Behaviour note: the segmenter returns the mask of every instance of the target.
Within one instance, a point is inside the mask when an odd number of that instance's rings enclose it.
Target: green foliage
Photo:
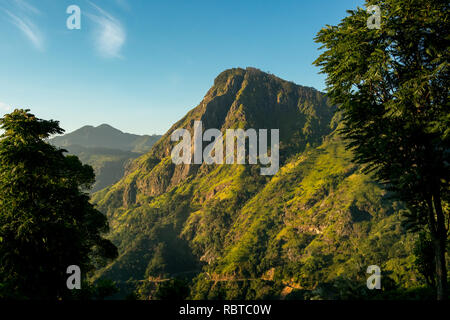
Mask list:
[[[67,267],[74,264],[80,267],[84,276],[117,255],[117,248],[101,236],[109,230],[106,217],[89,203],[89,198],[86,192],[94,180],[93,170],[89,165],[84,165],[74,156],[64,156],[62,151],[44,141],[51,135],[64,132],[56,121],[48,121],[37,118],[26,110],[16,110],[0,119],[0,124],[4,132],[0,139],[0,279],[1,286],[0,297],[7,298],[40,299],[52,299],[67,298],[72,295],[66,287]]]
[[[415,244],[414,251],[415,259],[414,263],[416,264],[419,271],[424,278],[427,285],[435,288],[435,268],[434,253],[433,244],[428,233],[424,232],[421,232]]]
[[[118,293],[119,289],[114,281],[107,279],[101,279],[93,283],[87,281],[83,281],[82,285],[80,290],[74,291],[70,297],[70,299],[75,300],[104,300],[113,296]]]
[[[172,301],[177,300],[185,300],[189,295],[189,282],[183,279],[176,278],[166,282],[162,282],[157,288],[155,295],[156,300],[168,300]]]
[[[419,224],[426,222],[434,243],[438,292],[438,297],[444,298],[447,280],[445,259],[448,231],[445,221],[449,217],[448,205],[450,198],[450,136],[449,98],[450,76],[449,72],[450,44],[448,33],[450,28],[449,3],[443,0],[420,1],[398,0],[366,1],[366,5],[379,5],[382,15],[380,29],[368,29],[366,24],[369,14],[363,9],[354,10],[336,26],[327,26],[318,33],[316,41],[322,43],[323,52],[315,62],[327,76],[327,93],[334,103],[338,104],[343,116],[342,132],[349,141],[349,148],[353,149],[356,161],[364,165],[366,172],[373,172],[378,181],[388,184],[396,193],[397,197],[406,203]]]
[[[76,145],[64,146],[68,153],[78,157],[82,163],[88,164],[93,167],[96,176],[94,185],[92,187],[91,192],[96,192],[119,181],[124,175],[126,165],[132,160],[140,156],[142,154],[133,152],[116,149],[112,149],[93,147],[83,147]]]

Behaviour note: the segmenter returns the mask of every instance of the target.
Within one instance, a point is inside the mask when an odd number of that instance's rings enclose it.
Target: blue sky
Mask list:
[[[312,39],[325,24],[337,24],[346,14],[346,10],[364,6],[364,1],[348,0],[229,0],[225,1],[205,0],[159,0],[0,0],[0,74],[0,116],[14,108],[30,108],[39,118],[59,120],[63,128],[70,132],[84,125],[96,125],[107,123],[123,131],[140,134],[164,133],[171,125],[199,103],[217,75],[227,68],[252,66],[305,86],[311,86],[324,91],[324,78],[312,64],[318,54],[318,45]],[[81,10],[81,30],[69,30],[66,26],[67,15],[66,10],[69,5],[78,5]]]

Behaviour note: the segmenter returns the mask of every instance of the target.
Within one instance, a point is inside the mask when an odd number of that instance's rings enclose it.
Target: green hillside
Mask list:
[[[98,191],[117,182],[123,177],[127,164],[132,160],[142,155],[141,153],[134,152],[115,149],[88,147],[84,147],[76,145],[69,145],[71,146],[65,147],[70,153],[75,155],[84,163],[91,165],[95,171],[96,181],[92,188],[92,192]]]
[[[252,68],[227,70],[219,75],[201,103],[173,126],[148,152],[131,163],[125,175],[118,183],[95,194],[92,201],[109,217],[111,227],[110,238],[119,247],[119,257],[95,276],[115,279],[124,291],[136,289],[140,299],[156,298],[159,288],[174,284],[169,278],[188,278],[175,285],[189,286],[189,297],[194,299],[329,298],[362,297],[375,294],[366,289],[366,270],[369,265],[378,265],[383,272],[384,290],[415,287],[421,279],[413,267],[414,259],[412,252],[415,236],[406,234],[401,227],[398,213],[404,210],[402,204],[392,200],[389,193],[361,172],[361,168],[351,162],[351,154],[336,131],[340,119],[324,94],[312,88],[303,87]],[[280,129],[280,169],[275,176],[260,176],[260,165],[174,165],[169,156],[175,143],[170,141],[170,135],[176,128],[187,128],[192,134],[194,120],[202,120],[204,129],[219,128],[224,135],[227,128]]]

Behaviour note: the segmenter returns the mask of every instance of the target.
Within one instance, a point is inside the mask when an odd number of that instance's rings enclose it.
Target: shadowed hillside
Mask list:
[[[82,162],[90,165],[94,168],[96,176],[96,182],[92,188],[92,192],[98,191],[119,181],[123,176],[128,163],[151,149],[151,148],[161,136],[159,135],[143,135],[143,136],[125,133],[106,124],[97,127],[89,126],[85,126],[73,132],[60,136],[55,137],[49,140],[50,144],[66,149],[71,154],[78,156]]]

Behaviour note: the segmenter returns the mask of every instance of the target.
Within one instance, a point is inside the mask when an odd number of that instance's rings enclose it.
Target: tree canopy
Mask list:
[[[348,146],[354,150],[356,161],[365,165],[368,172],[372,171],[379,180],[388,184],[409,207],[415,222],[431,234],[435,250],[438,297],[442,299],[445,295],[447,281],[445,255],[448,238],[450,163],[449,62],[450,23],[449,14],[449,2],[441,0],[422,1],[418,0],[386,0],[382,1],[366,1],[366,6],[379,5],[381,23],[379,29],[368,29],[367,22],[371,14],[360,8],[352,11],[336,26],[327,26],[318,32],[316,41],[322,44],[322,53],[314,63],[327,75],[327,93],[334,102],[339,105],[343,116],[343,133],[350,142]]]
[[[87,192],[94,181],[93,169],[87,165],[83,165],[76,156],[66,156],[63,149],[58,149],[45,141],[51,135],[64,133],[57,121],[39,119],[27,110],[16,110],[0,119],[0,125],[4,132],[0,138],[0,297],[7,298],[34,299],[58,299],[70,297],[72,293],[66,288],[67,266],[78,265],[84,275],[98,267],[117,255],[117,249],[110,241],[103,238],[102,234],[108,231],[107,218],[91,204]]]

